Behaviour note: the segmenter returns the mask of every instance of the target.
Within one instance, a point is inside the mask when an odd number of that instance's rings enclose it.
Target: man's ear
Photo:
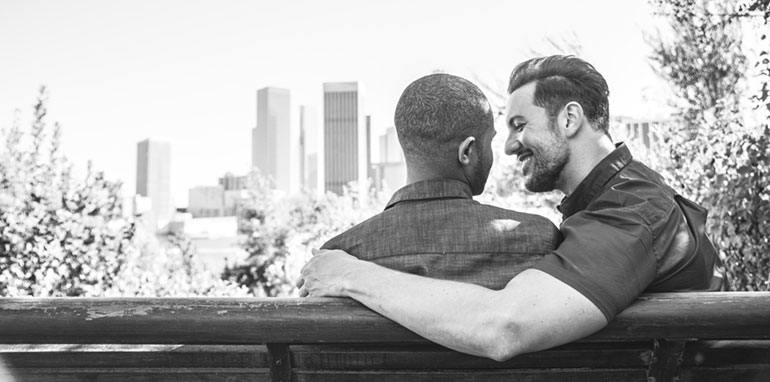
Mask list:
[[[462,165],[466,166],[470,164],[471,160],[471,153],[472,153],[475,140],[475,137],[470,136],[465,138],[458,147],[458,160]]]
[[[560,127],[564,127],[564,132],[566,137],[570,138],[576,135],[580,130],[585,121],[582,106],[577,102],[573,101],[564,106],[562,113],[562,122]]]

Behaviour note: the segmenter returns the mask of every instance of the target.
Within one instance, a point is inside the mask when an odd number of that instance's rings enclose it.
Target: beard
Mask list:
[[[525,188],[532,192],[546,192],[553,191],[570,157],[570,149],[565,140],[561,139],[554,133],[551,142],[547,142],[536,150],[532,150],[533,154],[526,165],[530,167],[530,174],[525,183]],[[555,120],[553,125],[549,124],[549,127],[555,127]]]

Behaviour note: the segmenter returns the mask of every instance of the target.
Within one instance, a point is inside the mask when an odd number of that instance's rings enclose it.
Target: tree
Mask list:
[[[133,245],[134,222],[123,214],[120,193],[121,183],[107,180],[101,172],[94,171],[90,163],[84,180],[73,179],[71,167],[60,151],[61,127],[56,123],[52,132],[45,120],[47,96],[45,88],[41,88],[34,109],[32,126],[29,132],[22,131],[17,120],[8,131],[4,131],[5,147],[0,156],[0,296],[94,296],[111,287]]]
[[[760,69],[757,77],[746,76],[749,60],[743,50],[743,27],[757,31],[750,13],[763,9],[763,29],[767,27],[767,0],[739,4],[704,0],[655,0],[654,3],[671,27],[667,34],[660,33],[648,40],[654,50],[651,59],[658,74],[670,84],[674,94],[674,105],[679,111],[667,141],[669,160],[666,174],[676,186],[711,210],[708,230],[726,263],[728,279],[733,290],[770,290],[770,160],[768,156],[770,133],[767,114],[763,117],[751,112],[767,108],[768,71],[768,58],[766,49],[759,54],[754,67]],[[762,82],[759,95],[752,97],[744,96],[753,78]],[[767,36],[766,32],[761,32],[763,41]]]
[[[294,196],[284,196],[275,191],[270,180],[255,170],[250,176],[248,196],[243,202],[240,226],[246,237],[241,247],[250,255],[244,262],[227,267],[223,273],[222,278],[248,288],[255,296],[288,296],[296,294],[295,282],[303,265],[309,258],[311,248],[319,248],[325,241],[382,210],[385,204],[384,195],[374,192],[364,199],[357,194],[355,185],[347,186],[342,195],[328,194],[320,196],[307,192]]]
[[[195,260],[198,251],[188,236],[177,232],[159,236],[146,230],[138,224],[135,239],[138,247],[126,255],[125,264],[120,273],[116,275],[112,288],[105,291],[103,296],[172,297],[195,296],[225,297],[248,296],[250,291],[227,280],[220,279],[219,272],[207,269]]]

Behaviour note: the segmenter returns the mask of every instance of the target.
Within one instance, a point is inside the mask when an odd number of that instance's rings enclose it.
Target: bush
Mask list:
[[[249,290],[233,283],[219,278],[219,274],[211,272],[195,261],[197,250],[188,237],[180,234],[174,234],[158,236],[147,232],[140,225],[137,230],[136,242],[141,244],[138,249],[128,253],[122,271],[116,276],[112,287],[104,292],[103,296],[166,297],[205,296],[212,297],[244,297],[249,295]]]
[[[243,262],[226,268],[221,277],[246,287],[256,296],[294,296],[297,291],[294,284],[302,267],[310,257],[312,248],[319,248],[325,241],[383,210],[386,202],[384,194],[372,193],[363,199],[355,192],[356,186],[347,187],[341,196],[331,193],[321,196],[305,192],[299,195],[286,197],[275,191],[270,181],[255,170],[250,176],[249,197],[243,201],[241,220],[242,233],[247,235],[242,247],[250,256]]]
[[[24,132],[16,121],[9,131],[4,131],[5,146],[0,158],[0,296],[94,296],[111,287],[124,264],[126,255],[131,248],[135,222],[123,216],[120,183],[107,180],[101,172],[94,172],[89,163],[85,180],[75,180],[71,175],[71,167],[59,151],[61,129],[57,124],[51,132],[46,123],[46,90],[41,87],[30,132]]]
[[[670,83],[675,96],[675,106],[679,111],[666,145],[669,159],[665,173],[676,187],[708,208],[710,212],[708,231],[725,262],[731,290],[770,290],[770,160],[768,156],[770,133],[770,101],[767,90],[770,73],[770,60],[765,49],[753,60],[758,73],[747,77],[749,59],[743,54],[741,30],[759,31],[761,41],[767,40],[768,14],[767,0],[758,0],[739,5],[714,1],[676,0],[657,0],[658,8],[671,24],[673,33],[670,41],[659,36],[651,39],[654,51],[652,58],[661,76]],[[757,96],[745,97],[745,93],[753,78],[760,83]],[[764,10],[761,26],[751,16],[755,10]]]

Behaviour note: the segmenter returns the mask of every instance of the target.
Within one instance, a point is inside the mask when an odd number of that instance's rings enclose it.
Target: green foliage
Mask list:
[[[759,73],[754,78],[762,82],[759,95],[748,97],[744,96],[748,58],[744,55],[742,29],[747,11],[764,0],[738,5],[715,1],[679,0],[670,1],[656,0],[657,5],[672,27],[670,40],[660,35],[649,39],[654,51],[652,58],[660,75],[671,84],[679,114],[665,145],[668,150],[667,174],[675,186],[710,210],[708,230],[726,263],[728,278],[733,290],[770,290],[770,190],[770,161],[768,157],[769,119],[760,113],[764,107],[768,109],[768,69],[767,51],[762,51],[755,60]],[[767,26],[767,11],[765,7],[763,28]],[[762,40],[766,40],[766,33],[762,33]],[[751,106],[746,99],[754,100]]]
[[[34,118],[29,132],[24,132],[16,121],[9,131],[4,132],[5,146],[0,156],[0,296],[94,296],[111,287],[117,273],[121,270],[134,233],[134,223],[123,217],[122,201],[119,195],[121,184],[105,179],[102,173],[93,171],[90,165],[84,180],[75,180],[71,175],[71,167],[59,151],[61,130],[57,124],[51,132],[46,123],[46,92],[42,87],[34,110]]]
[[[248,296],[250,291],[233,283],[219,278],[219,274],[208,270],[195,260],[197,250],[189,238],[182,234],[157,235],[147,232],[139,225],[136,235],[136,242],[141,244],[138,249],[129,252],[122,271],[115,278],[112,288],[104,292],[104,296],[169,297],[203,296],[216,297],[225,297]]]
[[[320,196],[306,192],[296,196],[287,197],[275,191],[268,179],[255,170],[250,177],[249,195],[243,203],[240,227],[247,237],[241,246],[250,256],[242,263],[227,267],[221,277],[246,287],[256,296],[285,296],[296,295],[295,282],[303,265],[309,258],[311,249],[320,247],[325,241],[382,210],[386,201],[383,195],[372,193],[363,198],[353,191],[356,187],[347,188],[341,196],[330,193]]]
[[[94,171],[89,164],[85,178],[79,181],[71,175],[72,168],[60,151],[61,128],[56,123],[52,131],[46,123],[46,91],[42,88],[34,110],[32,126],[28,132],[21,129],[18,122],[3,134],[5,144],[0,153],[0,296],[32,296],[37,297],[60,296],[245,296],[249,291],[219,278],[218,274],[208,272],[195,261],[196,250],[188,238],[178,235],[159,237],[146,231],[122,210],[121,183],[107,180],[101,172]]]

